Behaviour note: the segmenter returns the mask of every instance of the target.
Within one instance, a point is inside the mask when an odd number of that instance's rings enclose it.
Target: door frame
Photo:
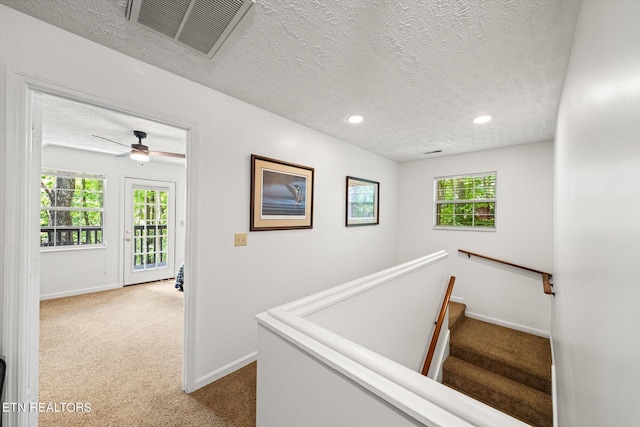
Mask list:
[[[170,253],[173,258],[172,265],[167,265],[168,269],[171,273],[170,277],[175,277],[176,272],[177,228],[178,227],[176,219],[177,210],[176,183],[169,181],[164,181],[137,177],[123,176],[122,192],[123,196],[120,226],[121,231],[120,262],[122,266],[120,275],[123,286],[133,285],[142,282],[138,282],[127,284],[127,257],[130,253],[126,251],[128,243],[125,237],[128,221],[126,216],[131,216],[131,211],[126,208],[132,208],[131,203],[126,200],[130,195],[128,192],[128,182],[131,181],[132,189],[137,185],[133,181],[144,181],[149,187],[166,188],[170,188],[170,202],[168,203],[169,213],[172,217],[173,225],[168,231]]]
[[[188,131],[187,146],[186,189],[187,223],[185,233],[185,280],[194,267],[193,262],[197,238],[190,232],[197,229],[196,205],[198,156],[197,149],[198,134],[197,125],[168,117],[158,117],[148,111],[135,111],[116,101],[95,96],[36,77],[18,72],[4,65],[0,70],[0,83],[4,81],[5,108],[5,113],[0,119],[0,130],[3,134],[5,159],[0,162],[0,174],[4,183],[0,184],[0,205],[4,210],[4,220],[0,250],[1,264],[3,268],[2,305],[2,349],[8,365],[5,379],[4,400],[8,402],[38,402],[39,313],[40,291],[39,196],[42,145],[41,141],[33,139],[31,130],[34,118],[32,114],[33,94],[38,93],[54,95],[183,128]],[[191,279],[184,293],[184,306],[182,388],[187,392],[194,391],[196,382],[195,367],[195,295],[197,284]],[[37,412],[21,411],[12,414],[12,424],[18,426],[37,425]]]

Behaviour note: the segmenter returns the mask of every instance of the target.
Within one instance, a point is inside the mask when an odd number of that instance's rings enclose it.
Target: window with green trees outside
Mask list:
[[[436,177],[434,183],[435,213],[434,218],[436,228],[483,229],[488,230],[495,229],[496,197],[496,172],[448,177]]]
[[[102,175],[81,173],[66,171],[43,170],[41,177],[41,214],[40,243],[42,247],[51,247],[85,245],[103,245],[104,186],[106,178]]]

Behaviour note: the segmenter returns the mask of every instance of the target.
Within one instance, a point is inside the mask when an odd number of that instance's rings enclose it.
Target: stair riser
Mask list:
[[[533,376],[528,372],[520,371],[512,367],[486,357],[485,355],[479,354],[459,348],[452,344],[450,347],[450,355],[504,376],[513,380],[524,384],[546,393],[551,394],[552,386],[550,381],[544,378]]]
[[[453,323],[449,326],[449,329],[452,334],[462,322],[461,323],[462,318],[461,318],[459,319],[458,319]]]
[[[449,328],[450,332],[454,332],[456,328],[460,325],[462,321],[465,317],[466,305],[461,303],[451,302],[449,306]]]
[[[449,370],[445,368],[443,371],[443,383],[450,387],[523,421],[534,426],[543,427],[553,427],[553,421],[551,396],[541,404],[539,398],[536,403],[532,403],[530,399],[515,399],[511,396],[505,395],[499,387],[495,387],[476,381],[475,377],[461,373]]]

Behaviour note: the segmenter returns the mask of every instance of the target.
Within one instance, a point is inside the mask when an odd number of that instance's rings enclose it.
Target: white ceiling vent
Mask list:
[[[128,5],[127,16],[129,20],[136,22],[175,40],[189,47],[207,55],[211,58],[216,52],[248,10],[253,5],[253,0],[130,0]]]

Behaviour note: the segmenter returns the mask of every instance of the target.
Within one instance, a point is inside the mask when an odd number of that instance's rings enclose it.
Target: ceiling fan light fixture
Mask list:
[[[146,132],[140,131],[133,131],[134,135],[138,138],[138,142],[128,146],[117,141],[116,141],[96,135],[93,136],[131,149],[116,156],[117,157],[128,157],[134,161],[143,162],[148,162],[151,155],[155,156],[170,157],[174,158],[185,159],[185,154],[172,152],[158,151],[151,151],[148,146],[142,144],[142,140],[146,138],[147,136]]]
[[[130,158],[133,160],[137,161],[146,162],[150,160],[150,158],[148,154],[142,151],[136,150],[135,149],[131,151]]]

